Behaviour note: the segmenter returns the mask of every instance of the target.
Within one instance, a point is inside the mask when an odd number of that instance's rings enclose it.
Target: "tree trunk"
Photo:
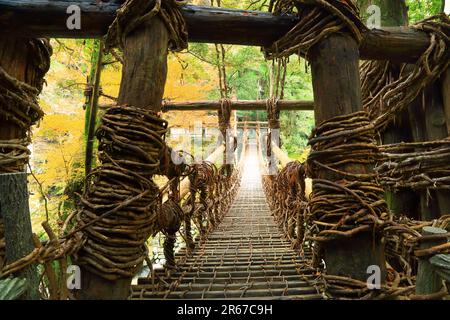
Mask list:
[[[85,130],[86,140],[85,169],[86,177],[91,172],[94,160],[94,154],[93,150],[94,146],[95,132],[97,122],[98,104],[100,93],[100,87],[103,58],[103,41],[95,41],[99,43],[95,45],[92,62],[96,64],[91,66],[92,70],[89,81],[91,85],[90,92],[90,100],[86,109],[86,126]]]
[[[118,103],[121,105],[126,104],[136,107],[155,111],[157,112],[161,110],[161,106],[167,74],[168,32],[163,22],[159,18],[155,18],[144,24],[128,36],[125,42],[124,57],[124,63]],[[82,289],[77,294],[77,299],[126,299],[129,295],[132,278],[113,281],[106,280],[82,268]]]
[[[425,123],[428,141],[439,140],[446,138],[448,135],[441,88],[439,82],[436,82],[424,90],[424,98],[423,100],[425,104],[422,109],[425,116]],[[440,216],[450,214],[450,190],[436,190],[434,193],[436,196],[439,208]]]
[[[359,55],[357,43],[350,35],[334,34],[313,47],[310,51],[310,57],[315,103],[315,120],[317,124],[336,116],[348,114],[362,110],[361,87],[359,73]],[[328,274],[346,276],[363,281],[368,279],[367,268],[371,265],[378,265],[382,271],[382,279],[385,279],[385,263],[383,249],[379,239],[373,237],[372,233],[363,233],[349,239],[336,240],[323,244],[324,256]],[[361,165],[345,166],[345,171],[356,173],[369,173],[374,169]],[[335,180],[335,177],[327,172],[318,171],[319,178]]]
[[[34,248],[32,237],[32,232],[30,214],[28,200],[27,173],[12,173],[10,174],[0,174],[0,217],[4,219],[6,247],[6,262],[9,264],[22,258],[31,252]],[[32,265],[19,272],[14,276],[28,279],[27,290],[24,297],[26,299],[39,299],[40,297],[38,288],[39,282],[36,265]]]

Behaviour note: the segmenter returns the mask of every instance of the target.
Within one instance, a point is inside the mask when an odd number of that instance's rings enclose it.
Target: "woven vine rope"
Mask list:
[[[280,119],[279,121],[280,113],[280,109],[278,105],[278,101],[280,101],[276,98],[271,98],[266,100],[267,120],[268,118],[269,128],[272,129],[280,129]]]
[[[171,268],[175,267],[175,258],[174,249],[176,241],[176,234],[180,228],[184,217],[184,213],[178,201],[171,197],[161,206],[158,220],[159,228],[157,229],[162,231],[165,237],[164,248],[164,254],[166,261],[166,267]]]
[[[154,112],[128,106],[117,106],[109,109],[102,118],[102,123],[98,130],[100,166],[94,170],[87,180],[87,188],[81,200],[82,206],[76,217],[77,225],[72,233],[81,228],[85,241],[83,246],[75,255],[75,261],[101,277],[112,280],[134,276],[145,257],[144,243],[158,229],[157,216],[159,200],[159,189],[152,180],[152,176],[160,171],[160,154],[164,144],[163,138],[167,129],[167,122],[163,120]]]
[[[437,245],[427,249],[420,249],[420,244],[425,241],[448,238],[448,234],[437,235],[421,235],[420,231],[426,226],[430,226],[449,230],[450,226],[450,216],[447,215],[432,221],[415,221],[405,217],[394,217],[394,220],[384,222],[383,233],[387,266],[387,271],[386,284],[381,286],[380,290],[371,290],[367,288],[367,283],[344,277],[338,277],[330,275],[320,275],[326,284],[326,293],[328,297],[339,299],[393,299],[430,300],[440,299],[446,296],[448,297],[448,293],[446,289],[438,293],[427,295],[414,295],[418,262],[418,257],[428,257],[435,254],[448,254],[450,247],[448,243],[444,245]]]
[[[400,112],[408,107],[419,95],[427,86],[435,82],[440,76],[450,66],[450,17],[443,13],[424,20],[412,26],[413,29],[421,30],[429,34],[430,38],[430,45],[414,65],[402,64],[398,66],[391,62],[387,61],[372,61],[364,62],[361,68],[361,77],[364,108],[369,114],[370,119],[375,122],[376,131],[383,131],[389,123],[391,123]]]
[[[180,7],[188,3],[184,0],[158,0],[154,1],[144,0],[127,0],[117,12],[116,18],[110,27],[106,39],[106,46],[108,49],[114,47],[124,48],[125,38],[139,26],[157,16],[162,19],[169,33],[170,42],[169,43],[169,49],[173,51],[180,51],[187,48],[187,40],[188,36],[186,23],[180,11]]]
[[[377,183],[375,174],[367,173],[352,173],[352,166],[364,166],[370,170],[374,166],[377,159],[378,150],[376,144],[374,127],[363,110],[349,115],[339,116],[324,122],[314,129],[309,143],[313,149],[307,161],[309,177],[314,178],[314,186],[308,209],[307,221],[311,228],[309,239],[321,242],[344,237],[350,237],[361,232],[373,231],[389,218],[387,206],[384,200],[384,189]],[[318,172],[326,173],[327,178],[322,175],[318,177]],[[327,179],[333,177],[333,181]]]
[[[304,215],[307,205],[307,201],[305,193],[306,188],[305,183],[306,173],[304,164],[298,161],[294,161],[287,164],[276,176],[270,175],[263,176],[263,188],[270,208],[273,213],[276,220],[285,235],[291,242],[296,249],[300,249],[303,242],[304,232]]]
[[[320,279],[324,282],[326,295],[335,299],[392,299],[398,297],[413,299],[430,297],[413,296],[415,285],[414,272],[418,258],[439,253],[448,253],[450,248],[449,244],[435,246],[428,249],[420,249],[419,244],[432,236],[422,236],[419,231],[425,226],[431,225],[449,229],[449,216],[430,222],[422,222],[401,218],[393,219],[385,202],[383,185],[392,182],[398,183],[407,176],[415,179],[406,181],[408,188],[413,183],[421,184],[425,180],[428,187],[435,171],[442,167],[445,172],[445,163],[448,140],[432,142],[382,146],[378,147],[375,140],[375,128],[364,110],[349,115],[339,116],[324,122],[315,129],[309,142],[313,149],[308,159],[308,175],[315,180],[313,190],[306,214],[306,240],[317,241],[313,248],[314,258],[313,264],[317,265],[322,256],[321,243],[337,239],[348,238],[362,232],[370,232],[384,238],[386,258],[395,268],[388,264],[387,283],[378,290],[369,290],[366,283],[351,278],[322,274]],[[365,173],[354,173],[354,166],[366,168]],[[416,182],[414,173],[422,178],[428,174],[429,178]],[[385,162],[372,172],[377,163]],[[398,162],[386,162],[386,159],[393,159]],[[407,153],[412,148],[418,152]],[[440,181],[432,181],[436,187]],[[380,175],[382,170],[389,170]]]
[[[420,189],[450,189],[450,138],[437,141],[410,143],[404,143],[380,146],[381,154],[381,163],[374,169],[380,176],[380,182],[385,187],[394,190],[405,188]]]
[[[366,28],[359,18],[359,10],[352,0],[271,0],[269,10],[276,15],[290,14],[294,14],[298,16],[300,21],[297,25],[281,38],[265,49],[266,56],[270,59],[285,57],[295,54],[306,56],[310,48],[331,34],[343,31],[349,31],[359,44],[362,39],[362,33]]]

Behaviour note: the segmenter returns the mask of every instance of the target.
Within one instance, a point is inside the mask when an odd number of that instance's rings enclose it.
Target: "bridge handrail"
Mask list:
[[[414,253],[418,260],[418,265],[415,298],[418,299],[438,299],[447,294],[446,286],[442,283],[445,281],[450,282],[450,254],[447,253],[450,248],[450,242],[448,242],[450,234],[443,226],[440,227],[426,226],[422,228],[422,238],[419,249],[415,250]]]

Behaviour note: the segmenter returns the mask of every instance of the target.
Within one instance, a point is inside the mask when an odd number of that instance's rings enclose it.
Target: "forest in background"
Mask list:
[[[88,87],[87,83],[92,79],[100,40],[89,40],[52,39],[53,51],[51,68],[46,78],[47,83],[40,97],[40,103],[45,113],[45,117],[37,127],[33,129],[33,139],[31,165],[34,174],[30,185],[33,228],[37,233],[41,228],[40,223],[46,218],[55,226],[61,226],[67,215],[74,211],[77,194],[82,193],[85,170],[84,166],[87,124],[86,111]],[[246,100],[268,99],[270,90],[271,62],[266,61],[260,48],[230,45],[223,45],[224,58],[221,57],[222,47],[208,44],[191,43],[187,51],[169,55],[169,69],[164,98],[173,101],[218,100],[221,96],[218,66],[224,64],[226,73],[227,96],[233,99]],[[314,125],[313,111],[281,112],[281,137],[284,149],[292,158],[304,160],[308,154],[307,143],[308,137]],[[296,57],[291,57],[287,69],[284,100],[313,100],[310,71],[305,60]],[[103,105],[114,103],[111,98],[118,95],[121,74],[120,53],[104,56],[101,80],[102,95],[98,104]],[[196,121],[201,120],[206,126],[215,127],[217,123],[217,112],[171,112],[163,115],[169,122],[170,127],[192,127]],[[442,0],[407,0],[410,24],[442,11]],[[218,3],[223,7],[260,10],[267,10],[268,0],[223,0]],[[265,112],[240,112],[239,115],[255,119],[266,120]],[[194,5],[211,5],[211,0],[193,0]],[[169,144],[179,144],[183,142],[168,136]]]

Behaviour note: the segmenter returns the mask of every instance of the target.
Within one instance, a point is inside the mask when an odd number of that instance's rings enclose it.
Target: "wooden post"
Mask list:
[[[443,98],[440,83],[436,82],[428,87],[424,90],[424,97],[423,101],[425,104],[422,109],[425,116],[425,122],[427,137],[428,141],[440,140],[448,137],[448,133],[446,124],[446,120],[444,111]],[[440,216],[450,214],[450,190],[437,190],[431,194],[436,197]]]
[[[34,68],[31,67],[28,60],[28,55],[30,54],[30,50],[27,46],[27,42],[30,39],[19,39],[4,37],[0,38],[0,66],[11,76],[30,85],[36,85],[38,80]],[[0,140],[19,139],[26,137],[26,133],[13,123],[5,119],[0,119]],[[4,168],[0,168],[0,172],[5,172]],[[19,171],[25,171],[25,168],[20,168]]]
[[[432,264],[428,261],[429,257],[427,256],[419,258],[417,278],[416,279],[416,295],[429,295],[434,293],[438,293],[442,288],[442,280],[440,276],[436,273],[434,268]],[[431,227],[424,227],[422,230],[422,235],[433,235],[444,234],[448,232],[443,229]],[[436,245],[442,244],[447,242],[447,239],[440,239],[438,240],[433,240],[425,241],[421,243],[420,248],[423,249],[429,248]]]
[[[317,124],[336,116],[348,114],[362,110],[361,87],[359,73],[359,55],[357,42],[349,35],[343,34],[333,34],[312,48],[309,55],[311,66],[314,94],[315,108],[315,120]],[[323,244],[325,262],[328,274],[346,276],[363,281],[368,279],[367,268],[372,265],[378,265],[382,272],[382,282],[385,277],[385,266],[384,253],[379,239],[374,239],[371,233],[362,233],[349,239],[337,240]],[[365,166],[354,165],[350,167],[346,166],[345,170],[357,173],[366,173],[374,170]],[[320,178],[334,180],[327,172],[318,172]]]
[[[442,75],[440,80],[442,93],[444,108],[444,110],[446,118],[447,132],[448,136],[450,136],[450,68],[448,68]]]
[[[133,32],[126,38],[124,52],[124,62],[118,104],[128,104],[135,107],[156,111],[157,112],[161,110],[162,99],[167,75],[167,66],[168,44],[169,39],[168,32],[163,22],[157,16],[141,26]],[[82,288],[77,294],[77,299],[125,299],[128,297],[132,278],[113,281],[106,280],[82,268]]]
[[[446,125],[446,118],[444,104],[444,100],[445,90],[441,90],[440,84],[437,82],[427,87],[423,92],[409,107],[410,120],[412,131],[412,139],[417,142],[439,140],[447,137],[448,133]],[[425,191],[418,191],[420,195],[420,216],[422,220],[430,220],[435,219],[442,215],[450,213],[450,200],[449,191],[445,190],[433,190]]]
[[[22,258],[31,252],[34,248],[32,237],[32,232],[28,198],[27,177],[27,173],[20,173],[0,174],[0,218],[3,218],[5,230],[6,250],[6,262],[9,264]],[[40,297],[38,288],[39,282],[36,265],[32,265],[17,273],[15,276],[27,279],[27,290],[24,297],[26,299],[39,299]]]
[[[411,125],[411,132],[412,140],[417,142],[420,141],[426,141],[426,133],[425,122],[423,121],[422,104],[422,96],[418,96],[408,107],[409,120]],[[428,221],[439,217],[439,210],[437,202],[436,197],[428,197],[426,193],[421,190],[416,191],[417,195],[419,213],[418,211],[417,215],[417,219]]]
[[[4,225],[6,262],[10,263],[15,261],[30,253],[34,248],[32,240],[32,231],[28,205],[28,198],[26,168],[18,166],[12,170],[15,174],[11,174],[11,168],[0,168],[0,219],[4,219]],[[30,39],[18,38],[0,37],[0,66],[10,75],[18,80],[33,86],[39,86],[41,79],[36,68],[29,60],[30,50],[29,43]],[[12,122],[5,119],[0,118],[0,140],[21,139],[26,138],[27,132],[23,130]],[[37,272],[36,267],[30,266],[18,275],[27,278],[29,282],[29,288],[25,296],[26,299],[39,299]]]
[[[422,97],[421,95],[413,101],[409,106],[408,110],[410,119],[412,139],[416,142],[422,142],[427,140],[426,134],[426,130],[422,106]],[[418,201],[419,212],[417,218],[421,220],[428,221],[433,219],[438,218],[439,214],[438,202],[435,196],[435,192],[430,192],[434,196],[429,197],[425,191],[418,190]]]

